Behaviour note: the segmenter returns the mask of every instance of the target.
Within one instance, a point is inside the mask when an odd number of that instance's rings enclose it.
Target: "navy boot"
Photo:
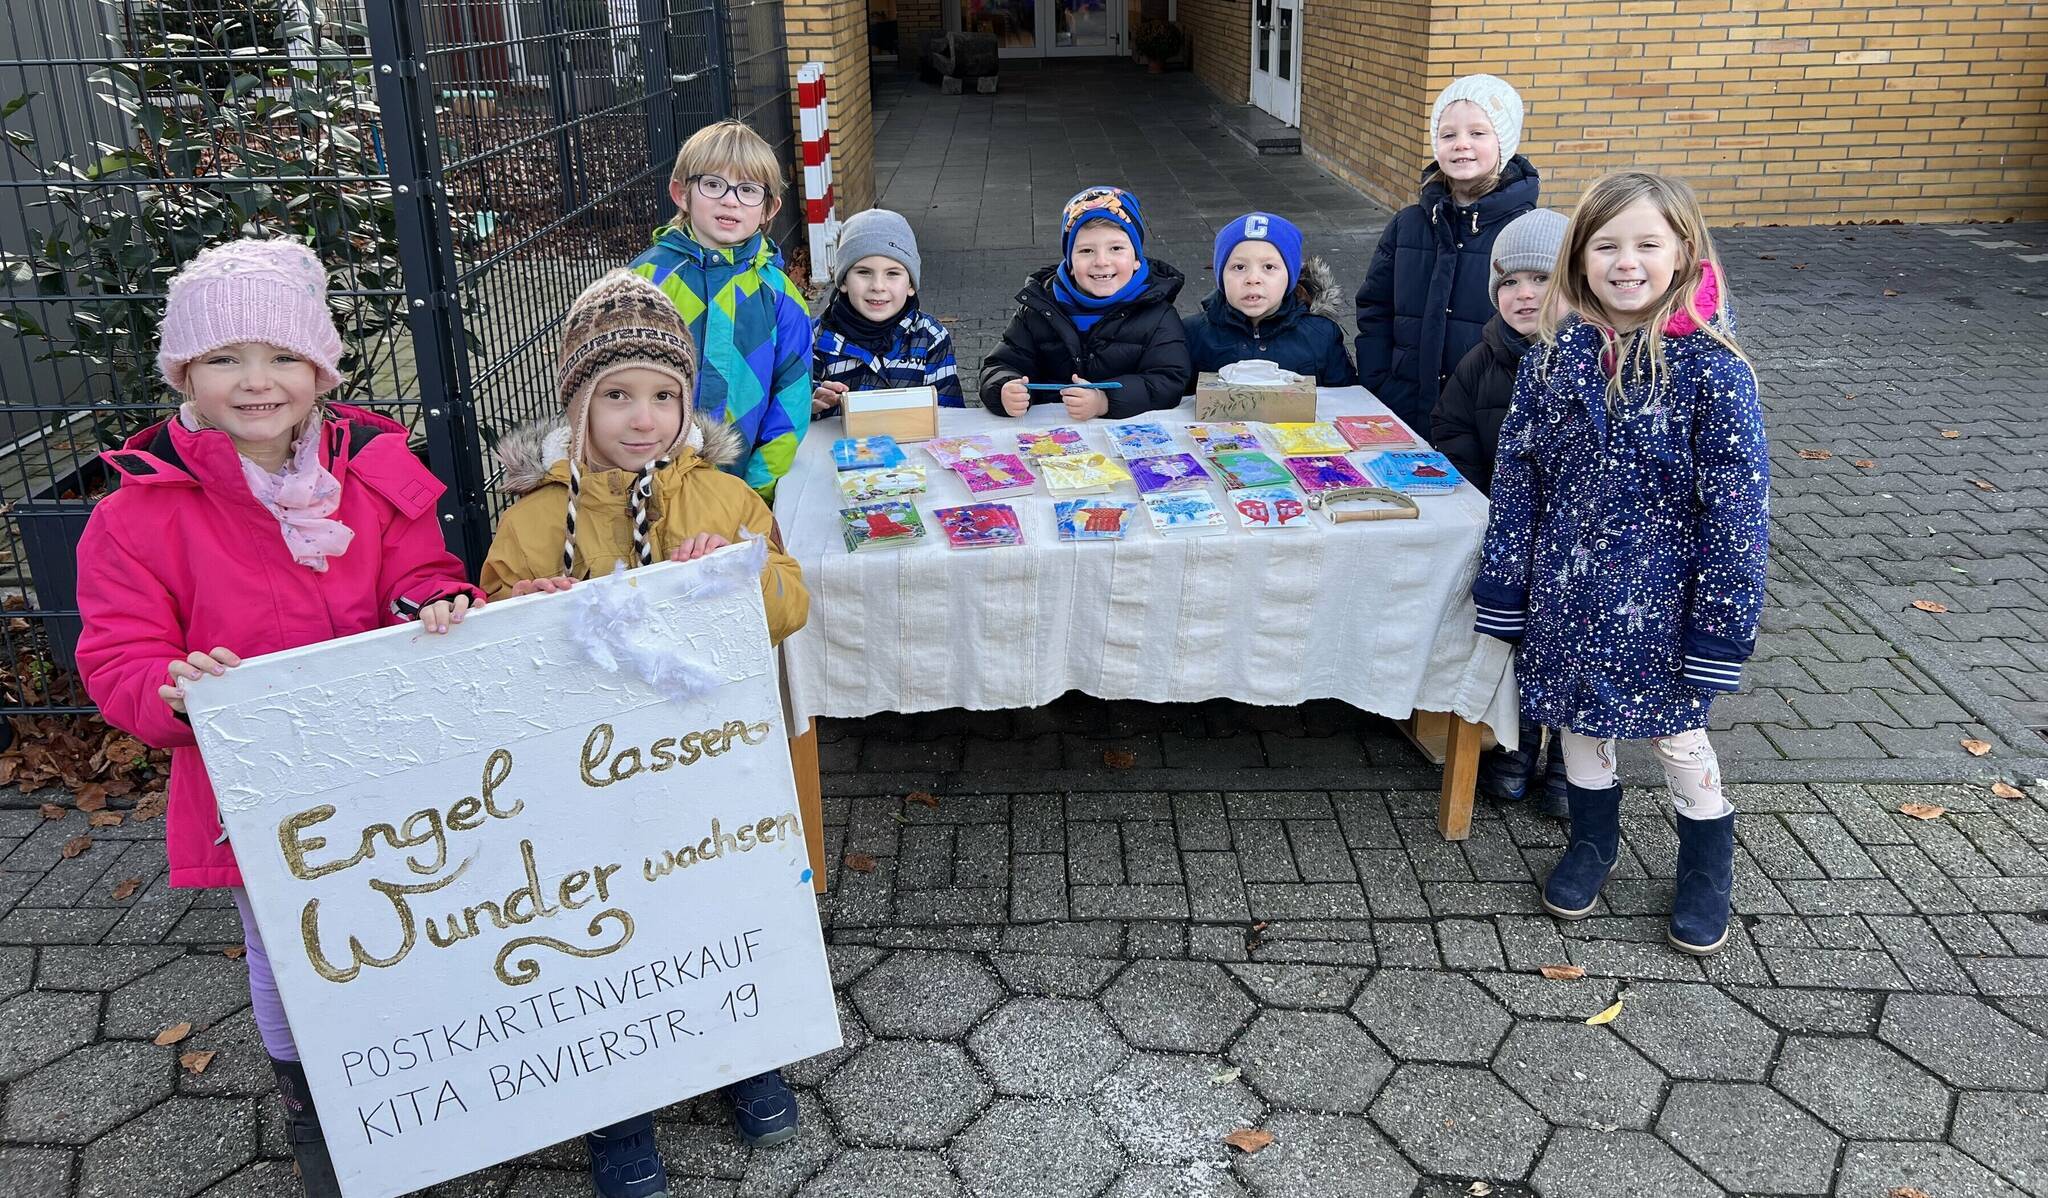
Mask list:
[[[1541,727],[1523,723],[1520,728],[1519,749],[1496,748],[1481,755],[1476,789],[1480,795],[1494,802],[1519,803],[1528,797],[1533,775],[1536,771]]]
[[[1544,815],[1561,820],[1569,818],[1569,804],[1567,792],[1568,780],[1563,751],[1562,731],[1551,728],[1540,774],[1541,791],[1538,797],[1537,810]]]
[[[799,1131],[799,1113],[795,1098],[777,1071],[772,1070],[727,1086],[724,1092],[731,1105],[739,1134],[750,1147],[771,1147],[793,1138]]]
[[[1676,820],[1679,844],[1676,887],[1668,932],[1669,943],[1684,953],[1700,956],[1710,955],[1724,946],[1729,930],[1734,838],[1733,833],[1734,812],[1715,819],[1689,819],[1681,815]]]
[[[302,1185],[308,1198],[340,1198],[341,1192],[302,1063],[272,1058],[271,1062],[285,1113],[286,1138]]]
[[[654,1116],[650,1112],[586,1134],[593,1190],[597,1198],[665,1198],[669,1188],[665,1167],[654,1138]]]
[[[1544,908],[1559,918],[1574,920],[1586,917],[1596,905],[1600,888],[1612,872],[1618,859],[1621,786],[1618,782],[1609,788],[1594,790],[1568,784],[1570,824],[1568,847],[1545,883],[1542,900]]]

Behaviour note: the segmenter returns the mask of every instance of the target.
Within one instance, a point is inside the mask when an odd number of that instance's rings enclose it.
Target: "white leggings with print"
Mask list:
[[[1724,794],[1717,757],[1704,729],[1695,729],[1651,740],[1679,816],[1692,819],[1715,819],[1733,812]],[[1564,759],[1568,780],[1575,786],[1588,789],[1605,789],[1617,783],[1615,738],[1597,738],[1562,730]]]

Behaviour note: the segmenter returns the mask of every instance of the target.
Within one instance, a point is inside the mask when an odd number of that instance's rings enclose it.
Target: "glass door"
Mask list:
[[[960,0],[962,32],[993,34],[1001,55],[1037,56],[1043,53],[1044,42],[1039,36],[1039,21],[1040,0]]]
[[[1300,89],[1299,68],[1300,44],[1299,0],[1252,0],[1250,102],[1289,126],[1298,125]]]
[[[992,34],[996,39],[1000,55],[1008,57],[1081,56],[1120,55],[1126,53],[1125,0],[949,0],[947,11],[961,31]]]
[[[1047,43],[1049,55],[1100,55],[1121,54],[1123,46],[1121,20],[1123,5],[1121,0],[1046,0],[1045,5],[1051,24]]]

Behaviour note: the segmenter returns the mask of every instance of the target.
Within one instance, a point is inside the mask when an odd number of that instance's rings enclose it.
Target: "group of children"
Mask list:
[[[1736,689],[1763,597],[1768,475],[1754,377],[1730,334],[1729,300],[1698,205],[1684,183],[1634,171],[1592,185],[1570,218],[1537,208],[1537,171],[1517,152],[1523,103],[1504,81],[1473,75],[1437,98],[1420,198],[1389,224],[1355,299],[1356,365],[1347,351],[1332,276],[1286,219],[1258,211],[1233,220],[1215,239],[1215,290],[1185,324],[1173,307],[1185,277],[1148,253],[1138,198],[1116,186],[1085,188],[1061,212],[1062,258],[1025,282],[1012,323],[979,374],[980,404],[1007,417],[1055,401],[1076,421],[1176,407],[1202,372],[1260,358],[1332,387],[1361,382],[1440,447],[1494,502],[1474,592],[1479,632],[1516,642],[1523,746],[1489,761],[1485,785],[1499,799],[1551,794],[1572,828],[1542,901],[1563,919],[1588,915],[1619,854],[1615,740],[1651,739],[1678,807],[1679,857],[1670,941],[1687,952],[1712,953],[1727,936],[1733,819],[1704,729],[1713,694]],[[694,559],[742,537],[769,541],[761,585],[774,641],[804,625],[810,598],[767,505],[812,419],[833,413],[848,390],[931,385],[947,407],[964,403],[948,331],[919,307],[921,256],[902,216],[874,209],[845,222],[830,303],[814,321],[762,228],[778,209],[782,172],[767,143],[734,121],[692,136],[669,184],[677,215],[632,267],[599,277],[565,314],[556,383],[561,415],[505,436],[498,451],[513,503],[500,520],[477,586],[443,544],[434,508],[442,487],[407,450],[404,428],[372,411],[324,401],[342,355],[320,262],[294,242],[242,240],[201,252],[170,285],[158,363],[180,407],[107,457],[121,485],[97,506],[80,547],[81,672],[107,720],[174,755],[166,835],[172,886],[230,887],[244,926],[255,1017],[284,1098],[291,1146],[309,1195],[338,1194],[316,1110],[184,709],[188,685],[251,657],[412,619],[443,635],[486,600],[560,590],[615,567]],[[589,1134],[593,1188],[603,1198],[651,1198],[668,1186],[649,1114]],[[797,1134],[796,1104],[772,1072],[727,1089],[742,1136],[768,1145]]]

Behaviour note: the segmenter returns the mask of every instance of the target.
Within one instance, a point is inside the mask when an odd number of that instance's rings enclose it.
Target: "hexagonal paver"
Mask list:
[[[1123,966],[1123,961],[1064,955],[1047,955],[1020,953],[1003,953],[992,956],[992,963],[1012,990],[1024,994],[1079,998],[1092,998],[1100,992]]]
[[[1570,1126],[1647,1129],[1655,1118],[1666,1078],[1605,1027],[1590,1027],[1580,1023],[1522,1022],[1512,1031],[1496,1055],[1492,1071],[1553,1123]]]
[[[1096,1193],[1116,1176],[1122,1155],[1100,1127],[1092,1110],[1084,1103],[1043,1100],[1004,1099],[998,1102],[971,1127],[953,1141],[950,1153],[968,1190],[979,1198],[1058,1198]]]
[[[111,1037],[144,1039],[177,1022],[191,1022],[195,1028],[205,1028],[249,1003],[247,967],[242,962],[209,954],[180,958],[119,988],[107,1001],[103,1032]]]
[[[64,1198],[69,1192],[71,1164],[67,1150],[15,1147],[0,1149],[0,1192],[15,1198]]]
[[[991,1076],[999,1093],[1036,1097],[1069,1098],[1086,1096],[1096,1083],[1122,1063],[1130,1051],[1094,1003],[1075,999],[1028,997],[1013,1000],[994,1013],[968,1036],[967,1048]]]
[[[818,1086],[873,1038],[846,994],[840,993],[836,1004],[843,1042],[840,1048],[829,1050],[783,1067],[781,1071],[789,1084],[797,1086]]]
[[[1770,1194],[1805,1194],[1826,1192],[1841,1139],[1773,1091],[1761,1085],[1687,1082],[1673,1088],[1657,1124],[1658,1135],[1725,1189]]]
[[[1607,1133],[1589,1129],[1560,1128],[1552,1137],[1531,1180],[1537,1193],[1549,1198],[1717,1198],[1725,1194],[1664,1143],[1649,1133],[1622,1131]]]
[[[1221,1138],[1235,1128],[1252,1125],[1261,1114],[1261,1103],[1236,1079],[1219,1084],[1215,1079],[1228,1071],[1221,1058],[1171,1055],[1139,1052],[1098,1087],[1094,1103],[1115,1137],[1138,1163],[1182,1165],[1194,1161],[1226,1159],[1228,1151]]]
[[[2002,1089],[2038,1091],[2048,1087],[2048,1042],[1976,997],[1900,993],[1889,997],[1879,1029],[1880,1037],[1957,1088]]]
[[[892,1198],[961,1198],[964,1193],[950,1169],[937,1153],[871,1150],[852,1150],[839,1156],[798,1190],[798,1198],[872,1198],[880,1194]]]
[[[1293,1009],[1343,1010],[1371,971],[1358,967],[1262,962],[1255,964],[1236,964],[1229,966],[1232,973],[1251,990],[1264,1006]]]
[[[1889,1142],[1850,1143],[1832,1194],[1837,1198],[1890,1198],[1900,1187],[1909,1187],[1939,1198],[2014,1198],[2014,1187],[1948,1144]]]
[[[1370,1198],[1409,1193],[1418,1175],[1369,1122],[1354,1116],[1283,1112],[1270,1119],[1264,1126],[1276,1139],[1269,1147],[1238,1162],[1238,1172],[1261,1198],[1297,1198],[1302,1195],[1315,1195],[1319,1198]]]
[[[248,1163],[256,1155],[255,1125],[249,1100],[172,1097],[85,1147],[79,1171],[78,1193],[82,1195],[151,1195],[160,1198],[182,1198],[193,1195]]]
[[[1672,1077],[1688,1079],[1763,1081],[1779,1036],[1769,1025],[1711,985],[1683,983],[1641,983],[1627,990],[1624,1014],[1609,1026]]]
[[[1255,1012],[1255,1005],[1220,966],[1202,962],[1142,961],[1127,967],[1103,996],[1102,1003],[1107,1014],[1133,1046],[1146,1049],[1210,1053],[1219,1052]]]
[[[1199,1162],[1188,1166],[1133,1165],[1127,1168],[1102,1198],[1246,1198],[1249,1193],[1229,1171],[1228,1165],[1222,1162]]]
[[[1797,1036],[1787,1038],[1772,1076],[1773,1086],[1849,1138],[1881,1140],[1938,1140],[1944,1137],[1951,1094],[1940,1082],[1892,1050],[1871,1039]]]
[[[901,950],[867,971],[851,989],[851,997],[871,1032],[876,1036],[950,1040],[959,1038],[1003,998],[1003,989],[981,964],[967,954]]]
[[[1400,1067],[1372,1105],[1371,1118],[1402,1150],[1408,1159],[1428,1173],[1487,1178],[1518,1178],[1527,1172],[1549,1128],[1546,1123],[1487,1070],[1431,1064],[1407,1064]]]
[[[1351,1018],[1341,1013],[1269,1010],[1262,1013],[1229,1053],[1229,1058],[1243,1069],[1245,1078],[1270,1104],[1318,1111],[1363,1113],[1394,1064]]]
[[[1397,1060],[1479,1062],[1489,1060],[1512,1024],[1512,1018],[1486,991],[1467,978],[1454,973],[1410,970],[1382,970],[1363,989],[1350,1011]]]
[[[98,1137],[169,1096],[175,1083],[175,1054],[152,1044],[123,1041],[107,1041],[83,1047],[8,1087],[4,1123],[0,1123],[0,1134],[17,1141],[81,1144]]]
[[[2033,1194],[2048,1194],[2048,1097],[2041,1094],[1965,1093],[1960,1097],[1952,1140],[1955,1146],[1997,1170],[2003,1176]]]
[[[32,991],[0,1003],[0,1082],[9,1082],[95,1039],[100,1000],[98,995]]]
[[[919,1041],[874,1041],[864,1047],[822,1087],[826,1104],[844,1139],[851,1144],[911,1148],[938,1148],[968,1122],[992,1094],[957,1045]]]

